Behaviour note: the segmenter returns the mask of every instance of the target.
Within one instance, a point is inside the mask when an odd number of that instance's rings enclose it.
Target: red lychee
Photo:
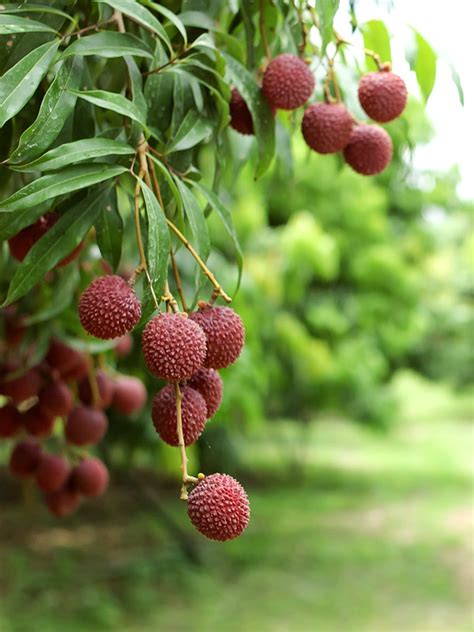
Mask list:
[[[47,363],[52,369],[56,369],[63,378],[68,380],[71,379],[78,380],[88,375],[90,365],[90,361],[84,354],[61,341],[57,339],[52,339],[49,348],[46,358]]]
[[[94,408],[83,406],[78,406],[73,409],[67,420],[65,428],[65,435],[68,443],[80,446],[97,443],[102,439],[106,432],[108,427],[108,419],[102,411]]]
[[[132,330],[140,319],[141,315],[141,304],[133,289],[127,284],[123,278],[117,275],[107,275],[95,279],[83,293],[79,302],[79,317],[82,325],[89,334],[101,339],[111,339],[119,337]]]
[[[188,504],[188,514],[193,524],[197,530],[211,540],[224,541],[236,538],[244,531],[248,524],[250,515],[249,501],[245,491],[238,481],[226,474],[213,474],[198,483],[189,495]]]
[[[0,409],[0,438],[10,438],[16,435],[20,430],[22,426],[22,418],[16,407],[10,404],[7,404]]]
[[[121,376],[116,379],[112,404],[115,409],[123,414],[129,415],[142,409],[146,402],[147,398],[147,392],[143,383],[140,379],[130,376]]]
[[[175,446],[179,445],[177,430],[176,397],[175,385],[167,385],[158,392],[153,399],[152,408],[152,418],[155,428],[161,439],[170,445]],[[201,394],[188,386],[181,389],[182,395],[182,421],[184,441],[186,446],[190,445],[196,441],[203,431],[207,417],[207,409],[205,401]]]
[[[71,483],[74,489],[82,495],[93,497],[102,495],[108,486],[109,480],[109,473],[107,468],[102,461],[96,458],[86,458],[79,463],[73,470],[71,478]]]
[[[344,157],[347,163],[357,172],[363,175],[374,175],[383,171],[390,162],[392,155],[392,142],[390,137],[384,129],[375,125],[360,125],[354,128],[348,145],[344,149]]]
[[[202,329],[198,324],[183,314],[166,313],[156,316],[146,324],[142,337],[142,347],[146,363],[151,372],[161,379],[172,382],[189,379],[202,366],[206,353],[206,338]]]
[[[125,357],[131,352],[133,345],[133,338],[128,332],[118,339],[115,348],[116,357],[121,358]]]
[[[386,69],[375,72],[369,73],[361,77],[359,84],[358,93],[360,104],[368,116],[375,121],[383,123],[388,122],[398,117],[403,111],[406,105],[407,99],[407,90],[404,81],[397,75]]]
[[[246,102],[236,88],[233,88],[231,92],[231,98],[229,108],[231,119],[230,123],[231,127],[240,133],[246,135],[252,135],[254,132],[252,116]]]
[[[322,154],[334,153],[343,149],[349,141],[352,131],[353,121],[351,116],[343,104],[337,103],[317,103],[312,105],[305,111],[302,122],[302,133],[305,140],[309,147],[315,151]]]
[[[64,486],[70,474],[70,467],[67,461],[63,456],[54,454],[42,454],[36,473],[36,481],[39,488],[45,492],[52,492],[56,491]]]
[[[66,416],[71,412],[73,405],[73,396],[71,391],[65,382],[61,380],[58,380],[51,382],[40,391],[39,396],[39,405],[41,410],[52,417]]]
[[[234,363],[241,353],[245,339],[245,333],[242,321],[239,315],[231,307],[220,306],[216,307],[200,303],[199,310],[191,314],[190,318],[198,324],[204,331],[206,337],[207,347],[207,352],[204,363],[204,367],[217,369],[224,368]]]
[[[47,437],[52,433],[54,426],[55,418],[42,410],[38,404],[36,404],[23,414],[23,424],[28,434],[37,437]]]
[[[67,484],[60,489],[45,496],[45,501],[50,512],[55,516],[59,518],[72,514],[78,507],[80,503],[80,495]]]
[[[9,467],[11,474],[19,478],[26,478],[33,475],[36,471],[39,465],[42,453],[41,447],[36,441],[30,440],[26,440],[16,444],[10,456]]]
[[[102,369],[95,372],[95,378],[99,397],[97,401],[93,402],[92,390],[89,376],[82,380],[79,385],[79,397],[82,403],[98,408],[105,409],[109,407],[113,400],[115,386],[114,382]]]
[[[276,108],[287,110],[293,110],[303,105],[309,98],[313,92],[315,85],[314,75],[304,61],[294,55],[285,53],[278,56],[270,62],[264,74],[262,88],[265,95],[270,105]]]
[[[221,377],[215,369],[211,369],[201,368],[190,380],[187,385],[201,394],[206,402],[208,419],[212,418],[217,411],[221,403],[223,394],[223,383]]]
[[[39,394],[39,392],[42,385],[42,379],[40,373],[35,367],[27,371],[22,375],[9,380],[9,376],[1,381],[0,387],[1,393],[11,398],[14,404],[18,404]]]

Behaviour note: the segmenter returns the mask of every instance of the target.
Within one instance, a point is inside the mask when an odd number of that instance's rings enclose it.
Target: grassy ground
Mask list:
[[[472,549],[473,506],[471,457],[473,437],[468,418],[470,401],[453,398],[448,391],[404,377],[395,385],[406,404],[390,436],[381,435],[329,418],[302,430],[292,422],[272,425],[271,437],[254,437],[244,445],[249,468],[261,483],[249,487],[253,516],[246,536],[224,546],[195,538],[202,565],[191,565],[160,525],[150,507],[137,504],[130,488],[114,485],[106,502],[88,505],[76,516],[58,524],[41,509],[26,513],[10,503],[4,503],[0,524],[0,631],[5,632],[97,632],[114,629],[123,632],[244,632],[466,632],[472,629],[473,566]],[[159,494],[180,525],[188,529],[182,506],[164,491]]]

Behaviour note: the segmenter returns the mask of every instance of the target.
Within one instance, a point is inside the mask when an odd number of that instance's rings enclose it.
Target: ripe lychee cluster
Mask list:
[[[387,132],[380,126],[356,122],[343,103],[331,98],[325,89],[325,101],[312,104],[304,112],[301,127],[304,140],[313,151],[323,154],[342,152],[345,160],[354,171],[363,175],[374,175],[383,171],[392,159],[392,141]],[[269,63],[263,75],[262,92],[272,109],[294,110],[304,105],[312,95],[315,85],[314,76],[304,61],[293,55],[284,53],[278,56]],[[380,123],[386,123],[400,116],[404,109],[407,101],[407,91],[404,81],[390,70],[390,64],[383,64],[377,72],[368,73],[360,79],[358,91],[359,101],[366,114],[373,120]],[[251,112],[239,92],[233,87],[230,104],[231,126],[237,131],[243,134],[253,134],[254,130]]]

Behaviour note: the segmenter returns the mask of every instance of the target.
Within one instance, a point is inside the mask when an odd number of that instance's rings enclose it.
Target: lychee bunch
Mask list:
[[[247,495],[241,484],[229,475],[217,473],[206,477],[198,483],[188,496],[188,514],[193,524],[199,532],[211,540],[224,541],[233,539],[242,534],[249,522],[250,512],[249,504]]]
[[[357,172],[363,175],[374,175],[382,172],[389,163],[392,156],[392,142],[388,133],[382,128],[376,125],[358,125],[353,130],[349,142],[344,149],[344,157],[347,163]]]
[[[221,403],[223,394],[223,382],[218,372],[214,369],[209,369],[203,368],[198,370],[187,384],[191,388],[199,392],[205,400],[207,409],[207,418],[209,419],[213,417],[217,411]]]
[[[233,364],[241,353],[245,339],[245,332],[241,318],[232,308],[224,306],[212,306],[200,302],[198,311],[191,314],[190,318],[201,327],[204,332],[207,345],[207,351],[204,362],[205,368],[221,369]]]
[[[309,98],[312,94],[315,86],[315,81],[314,76],[304,61],[294,55],[285,53],[276,57],[270,62],[265,71],[263,78],[262,89],[270,105],[276,108],[286,110],[293,110],[303,105]]]
[[[79,303],[79,317],[82,325],[89,334],[101,339],[111,339],[119,337],[132,330],[138,322],[141,316],[141,304],[133,289],[127,284],[123,278],[117,275],[107,275],[95,279],[83,293]]]
[[[202,366],[206,355],[206,337],[200,326],[185,314],[175,313],[167,313],[156,316],[146,324],[142,337],[142,347],[145,360],[150,371],[158,377],[166,381],[173,382],[187,380]]]
[[[352,117],[343,104],[339,103],[317,103],[308,107],[304,114],[302,122],[302,134],[308,146],[315,151],[322,154],[334,153],[342,150],[348,143],[351,136],[353,121]]]
[[[361,77],[359,84],[358,91],[359,102],[366,113],[370,118],[378,122],[385,123],[391,121],[400,116],[406,106],[407,98],[407,90],[404,81],[397,75],[390,71],[389,65],[376,72],[369,73]]]
[[[171,384],[161,389],[155,396],[152,403],[152,418],[155,428],[161,439],[170,445],[175,446],[179,445],[177,429],[177,407],[175,386]],[[182,399],[181,406],[184,443],[187,446],[193,444],[203,432],[208,415],[206,403],[202,395],[197,391],[189,387],[183,387],[181,391]]]

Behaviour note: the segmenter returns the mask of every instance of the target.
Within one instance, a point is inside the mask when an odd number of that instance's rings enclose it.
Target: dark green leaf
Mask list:
[[[24,107],[36,90],[39,84],[45,75],[55,55],[59,45],[60,40],[56,40],[46,43],[36,48],[22,59],[5,73],[0,79],[0,128]]]
[[[33,324],[50,320],[68,308],[73,303],[74,293],[79,282],[79,270],[77,266],[72,266],[60,272],[60,277],[58,282],[54,288],[54,300],[49,300],[44,307],[25,319],[25,324],[29,326]]]
[[[28,208],[26,208],[19,210],[14,213],[6,212],[0,212],[0,240],[5,240],[15,235],[27,226],[32,224],[42,215],[50,209],[51,203],[47,200],[45,203]]]
[[[77,39],[62,52],[62,58],[74,55],[98,55],[105,58],[109,58],[122,57],[127,55],[131,55],[153,59],[153,53],[143,41],[133,35],[125,33],[119,33],[111,31],[105,31]]]
[[[88,160],[109,155],[127,155],[134,154],[135,150],[125,142],[112,139],[96,137],[72,142],[54,148],[33,162],[19,166],[11,166],[14,170],[27,172],[32,171],[54,171],[69,165]]]
[[[415,72],[418,84],[423,97],[426,103],[430,95],[434,86],[436,77],[436,64],[437,58],[436,54],[428,42],[423,38],[421,34],[415,31],[417,50],[415,66]]]
[[[257,84],[253,75],[237,61],[231,57],[224,54],[228,69],[231,79],[246,102],[252,115],[256,137],[258,145],[258,160],[255,177],[257,178],[264,174],[268,169],[273,159],[275,152],[275,125],[274,118],[266,100],[263,96],[260,88]]]
[[[97,243],[104,259],[107,260],[115,272],[120,262],[122,249],[122,243],[124,227],[123,221],[118,209],[116,191],[111,189],[108,196],[103,202],[95,223]]]
[[[52,28],[45,24],[29,19],[7,14],[0,13],[0,34],[5,34],[7,35],[16,33],[39,32],[47,32],[56,33],[55,29]]]
[[[34,12],[41,13],[45,13],[60,16],[69,20],[78,28],[78,24],[74,17],[60,10],[46,5],[36,4],[31,4],[31,2],[25,2],[24,6],[18,6],[18,3],[14,4],[3,4],[4,10],[8,12],[13,14],[26,12],[30,13]]]
[[[44,152],[58,136],[67,118],[72,111],[76,102],[76,97],[66,90],[79,88],[82,75],[82,61],[79,57],[75,59],[69,59],[63,63],[54,80],[46,92],[37,117],[33,124],[22,134],[18,146],[9,157],[9,163],[17,164],[31,161]]]
[[[89,91],[72,91],[72,93],[98,107],[113,111],[124,116],[126,116],[140,123],[145,130],[146,128],[145,122],[143,119],[143,115],[139,108],[132,102],[120,94],[115,93],[102,90],[93,90]]]
[[[205,262],[210,254],[210,239],[208,229],[203,212],[197,199],[186,185],[176,176],[175,181],[183,202],[184,211],[189,223],[193,237],[194,242],[198,253]]]
[[[363,33],[364,43],[365,48],[376,53],[380,56],[382,62],[391,62],[391,53],[390,36],[384,22],[377,20],[370,20],[362,25],[361,29]],[[369,56],[366,57],[367,68],[370,70],[376,70],[377,66],[374,60]]]
[[[154,2],[150,0],[143,0],[144,5],[145,4],[159,13],[169,20],[175,27],[182,37],[185,46],[187,46],[187,34],[183,24],[179,17],[174,14],[173,12],[161,5]]]
[[[325,53],[327,46],[332,39],[333,33],[333,24],[334,18],[339,7],[339,0],[316,0],[316,8],[319,19],[319,28],[321,36],[321,56]]]
[[[167,148],[168,153],[176,151],[182,151],[193,147],[205,139],[209,138],[212,132],[212,126],[209,121],[200,116],[195,110],[189,110]]]
[[[86,188],[114,177],[128,171],[124,167],[97,163],[95,164],[74,166],[57,173],[43,176],[22,188],[0,204],[0,213],[6,213],[29,208],[61,195]]]

